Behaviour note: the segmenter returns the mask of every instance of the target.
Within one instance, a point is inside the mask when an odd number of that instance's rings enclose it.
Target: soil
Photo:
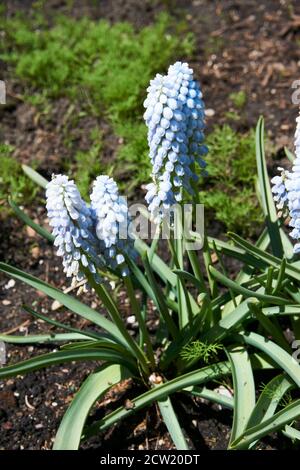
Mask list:
[[[201,77],[208,113],[208,127],[228,121],[224,113],[235,111],[229,100],[230,93],[242,90],[246,92],[248,99],[240,120],[232,123],[238,131],[245,131],[254,126],[260,114],[265,116],[268,133],[276,150],[270,163],[270,168],[283,159],[283,148],[286,144],[291,148],[297,106],[291,103],[292,83],[298,76],[300,63],[299,58],[300,6],[298,1],[258,0],[236,1],[189,0],[185,1],[159,0],[105,0],[98,2],[75,0],[70,8],[70,1],[50,0],[43,6],[50,19],[54,11],[78,17],[87,14],[94,18],[105,18],[111,21],[129,20],[138,28],[151,23],[159,11],[169,10],[179,21],[184,18],[195,34],[197,52],[191,63],[197,76]],[[56,367],[0,382],[0,449],[50,449],[62,415],[82,381],[97,365],[88,363],[67,364],[64,368]],[[44,119],[34,107],[21,101],[22,85],[4,71],[8,84],[8,104],[0,109],[1,126],[0,139],[15,146],[14,157],[23,163],[29,163],[33,156],[43,174],[49,177],[51,173],[60,170],[64,158],[70,158],[61,131],[66,113],[71,111],[68,99],[61,98],[54,103],[51,115]],[[1,221],[0,242],[0,258],[60,288],[66,287],[50,246],[12,216]],[[86,443],[83,448],[110,449],[170,449],[172,445],[165,427],[161,421],[156,407],[152,406],[148,411],[138,412],[130,419]],[[197,399],[189,401],[183,396],[181,401],[175,402],[175,407],[189,437],[191,447],[199,449],[226,449],[230,435],[231,413]],[[0,332],[28,333],[50,331],[43,322],[34,320],[22,309],[22,305],[36,301],[37,310],[46,313],[51,310],[52,303],[42,293],[38,293],[18,282],[14,284],[1,274],[0,279]],[[128,381],[120,389],[97,405],[95,413],[99,416],[132,397],[136,385]],[[51,346],[18,347],[7,345],[7,361],[11,363],[55,349]],[[87,149],[87,131],[95,126],[94,118],[87,117],[73,133],[79,149]],[[106,125],[104,135],[104,159],[113,159],[117,141]],[[22,9],[30,13],[33,1],[10,0],[5,2],[9,16]],[[81,328],[92,326],[60,308],[56,313],[56,318]],[[41,222],[46,218],[38,197],[30,211],[33,218]],[[285,439],[273,437],[265,441],[263,448],[286,448]],[[130,314],[130,308],[120,293],[120,300],[125,317]],[[83,299],[101,312],[101,306],[89,295]],[[155,314],[150,324],[155,330]],[[213,232],[220,232],[222,227],[216,226]],[[229,268],[233,271],[238,267],[233,265]],[[205,46],[208,37],[210,46]]]

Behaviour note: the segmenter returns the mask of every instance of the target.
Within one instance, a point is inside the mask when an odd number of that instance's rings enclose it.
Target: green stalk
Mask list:
[[[200,282],[202,291],[204,293],[208,293],[203,276],[200,267],[199,261],[195,252],[195,250],[187,250],[187,252],[193,271],[194,275],[199,282]]]
[[[140,307],[137,301],[134,291],[131,279],[128,275],[124,279],[124,281],[130,301],[133,312],[138,322],[140,330],[140,334],[145,342],[147,350],[149,360],[151,364],[152,369],[155,369],[155,359],[151,341],[144,319],[141,314]]]
[[[142,256],[147,276],[157,302],[157,305],[162,316],[173,339],[177,339],[179,335],[178,330],[170,314],[162,292],[160,288],[155,279],[148,257],[147,252],[145,252]]]
[[[117,307],[114,301],[108,292],[102,284],[97,284],[92,276],[86,268],[85,273],[89,283],[93,288],[107,309],[112,319],[118,328],[127,343],[129,348],[136,358],[137,358],[141,365],[144,372],[148,377],[150,373],[148,365],[147,360],[143,351],[131,336],[127,330],[122,320],[121,316]]]
[[[212,261],[209,246],[207,237],[205,229],[204,228],[203,241],[203,257],[205,265],[207,275],[210,289],[212,298],[216,297],[217,293],[217,285],[215,280],[211,274],[209,268],[210,265],[212,265]],[[191,183],[194,190],[194,200],[195,204],[200,204],[201,202],[200,203],[199,193],[196,185],[194,181],[191,182]]]

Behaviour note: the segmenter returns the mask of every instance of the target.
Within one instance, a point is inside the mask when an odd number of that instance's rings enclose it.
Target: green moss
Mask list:
[[[256,172],[255,143],[254,130],[247,134],[242,134],[235,132],[230,126],[226,125],[221,127],[216,126],[211,134],[207,138],[207,142],[209,149],[209,153],[207,157],[209,177],[203,181],[202,187],[207,189],[200,193],[202,200],[207,208],[214,211],[216,218],[222,222],[228,230],[233,230],[246,236],[254,234],[258,224],[262,223],[262,219],[261,210],[258,203],[255,191]]]
[[[7,213],[8,209],[7,201],[10,196],[18,204],[24,204],[24,202],[29,202],[33,200],[37,192],[35,185],[26,177],[22,170],[21,166],[12,156],[13,148],[4,144],[0,144],[0,206],[1,212]]]
[[[101,156],[102,144],[99,138],[97,143],[96,139],[93,144],[88,151],[80,151],[76,153],[75,158],[75,171],[74,178],[79,190],[84,198],[88,200],[90,186],[95,177],[96,176],[102,173]],[[72,172],[70,172],[70,176],[72,176]]]
[[[240,109],[244,107],[246,105],[247,101],[247,95],[245,91],[241,90],[240,91],[231,93],[229,96],[229,98],[232,102],[235,107]]]

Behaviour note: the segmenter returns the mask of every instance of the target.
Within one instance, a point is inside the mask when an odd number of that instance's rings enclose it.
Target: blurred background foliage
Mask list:
[[[20,14],[6,19],[3,10],[0,14],[0,27],[5,39],[0,44],[0,59],[7,64],[8,75],[22,84],[23,92],[22,99],[32,105],[47,118],[58,99],[68,97],[69,111],[64,118],[64,125],[60,130],[64,137],[64,144],[68,153],[57,165],[60,170],[74,175],[83,196],[87,196],[91,182],[98,173],[114,174],[126,195],[136,199],[143,198],[143,184],[148,182],[150,169],[145,126],[143,122],[143,103],[149,81],[158,72],[165,72],[170,63],[181,59],[193,62],[196,41],[184,22],[178,23],[165,13],[159,15],[153,24],[136,31],[132,25],[126,22],[111,24],[105,20],[96,21],[86,17],[79,19],[58,15],[50,23],[40,11],[29,17]],[[255,157],[253,132],[240,134],[227,125],[221,127],[215,126],[206,138],[210,152],[208,158],[208,177],[199,188],[208,213],[215,217],[228,229],[247,235],[252,235],[261,219],[255,192]],[[35,190],[23,174],[19,162],[13,158],[11,147],[2,145],[0,162],[1,180],[0,200],[4,202],[10,192],[15,200],[26,205],[35,197]],[[86,116],[94,116],[96,125],[85,131],[88,148],[78,149],[77,141],[72,136],[72,130],[77,128]],[[237,121],[248,98],[244,92],[231,93],[228,98],[236,110],[229,118]],[[103,149],[107,140],[111,141],[112,149],[110,158],[103,158]],[[1,202],[0,209],[4,214],[6,205]],[[109,131],[103,132],[103,127],[108,127]],[[35,166],[33,154],[31,164]]]

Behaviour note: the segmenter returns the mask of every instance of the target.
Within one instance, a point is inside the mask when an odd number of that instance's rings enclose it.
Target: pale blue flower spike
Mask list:
[[[272,190],[274,194],[274,200],[278,209],[288,208],[290,219],[289,226],[293,228],[290,234],[291,238],[299,241],[294,246],[294,253],[296,254],[300,253],[300,174],[300,116],[298,116],[296,120],[295,143],[295,160],[294,160],[291,172],[280,168],[281,174],[280,176],[276,176],[270,181],[273,185]]]
[[[134,242],[129,233],[129,227],[130,219],[126,200],[119,194],[118,186],[113,179],[106,175],[101,175],[96,178],[93,185],[93,189],[90,197],[91,201],[91,207],[94,212],[96,223],[96,235],[101,243],[104,247],[104,254],[107,264],[113,268],[120,266],[122,276],[127,276],[128,272],[125,261],[124,252],[132,257],[134,253]]]
[[[152,175],[153,182],[147,186],[146,200],[153,218],[159,220],[163,213],[161,209],[169,207],[181,200],[181,188],[192,194],[190,180],[198,181],[198,177],[194,172],[193,168],[195,163],[200,166],[202,174],[207,174],[204,170],[206,163],[203,159],[209,149],[203,144],[204,137],[203,130],[205,126],[204,120],[205,112],[199,83],[193,79],[193,70],[185,63],[177,62],[169,67],[167,75],[163,76],[159,74],[152,80],[147,90],[148,95],[144,103],[145,109],[144,118],[148,128],[148,135],[149,153],[152,165]]]
[[[78,190],[74,182],[64,175],[55,175],[47,185],[46,190],[46,197],[47,201],[46,206],[50,225],[53,229],[52,232],[55,237],[54,245],[58,248],[57,254],[63,258],[62,264],[67,277],[72,277],[74,281],[80,281],[85,278],[81,271],[82,267],[89,269],[97,283],[100,277],[96,275],[97,267],[101,267],[103,264],[97,252],[98,241],[93,234],[93,227],[94,223],[91,211],[82,199]]]

